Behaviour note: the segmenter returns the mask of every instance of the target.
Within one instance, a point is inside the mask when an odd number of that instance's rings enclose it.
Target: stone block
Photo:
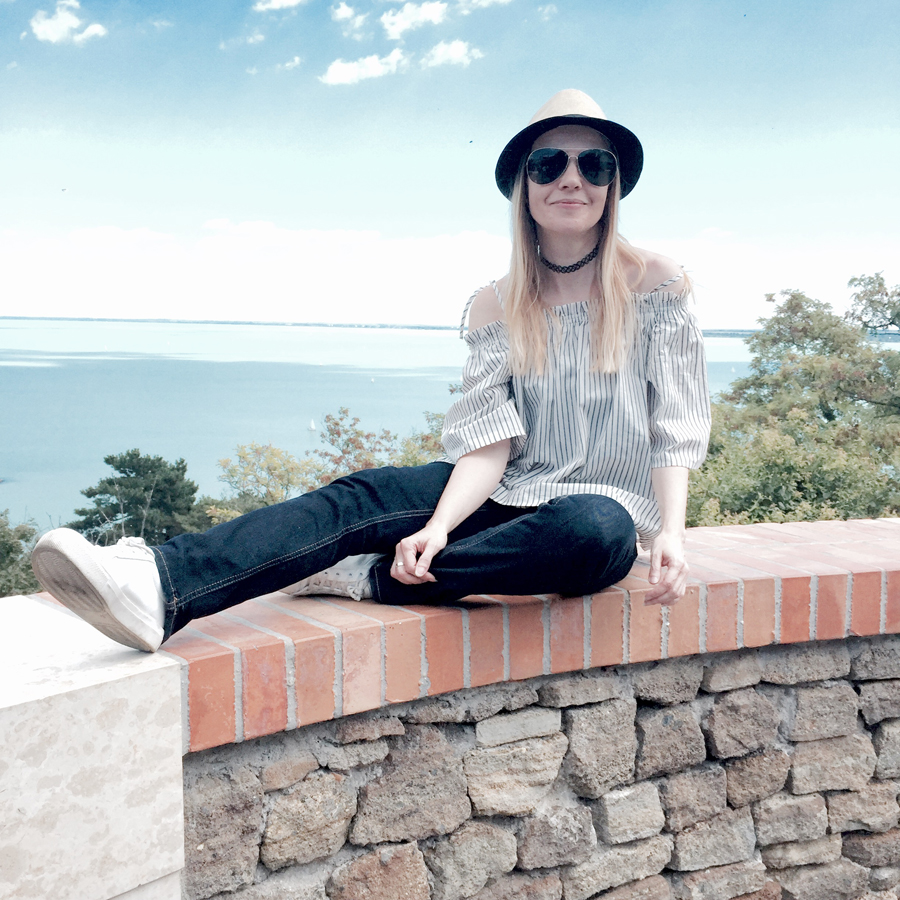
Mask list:
[[[491,747],[526,739],[551,735],[559,732],[561,727],[561,712],[557,709],[538,707],[531,707],[514,712],[499,714],[480,721],[476,723],[476,746]]]
[[[777,844],[772,844],[761,849],[762,860],[769,869],[781,869],[799,866],[828,863],[840,859],[842,852],[842,842],[840,834],[832,834],[812,840]]]
[[[639,710],[636,720],[638,751],[635,764],[635,776],[640,779],[677,772],[698,764],[706,759],[706,749],[702,731],[689,704],[660,709],[646,708]]]
[[[875,772],[875,778],[883,779],[900,777],[900,719],[892,719],[881,722],[874,731],[873,738],[873,744],[878,757]]]
[[[725,770],[719,765],[707,765],[660,779],[658,787],[668,830],[676,832],[721,813],[726,807],[727,803]]]
[[[286,788],[304,778],[319,766],[318,762],[311,752],[301,749],[281,758],[264,764],[260,771],[260,781],[265,792],[269,792]]]
[[[900,829],[895,829],[884,833],[868,834],[851,833],[843,837],[843,855],[857,863],[869,867],[879,867],[900,865]]]
[[[352,769],[384,761],[390,751],[390,746],[387,740],[379,739],[358,743],[336,746],[324,743],[316,748],[316,755],[320,764],[335,771],[348,772]]]
[[[335,738],[342,744],[353,743],[361,741],[374,741],[387,736],[396,736],[405,734],[405,728],[401,720],[395,716],[364,714],[340,719],[335,725]]]
[[[772,703],[753,687],[720,694],[717,696],[712,710],[703,724],[712,754],[720,759],[742,756],[774,744],[778,723],[778,715]]]
[[[665,824],[665,816],[662,809],[658,789],[650,782],[643,782],[617,789],[602,795],[593,806],[594,824],[601,841],[610,844],[618,844],[649,837],[659,833]]]
[[[860,895],[859,900],[897,900],[897,892],[892,890],[878,891],[867,890],[864,894]]]
[[[511,832],[486,822],[469,821],[448,838],[438,841],[434,847],[425,852],[425,863],[434,875],[432,900],[464,900],[482,889],[488,881],[513,869],[517,859],[516,838]]]
[[[858,897],[865,891],[867,882],[867,870],[845,858],[837,861],[820,865],[804,866],[780,870],[772,873],[782,886],[782,897],[786,900],[851,900]]]
[[[757,891],[745,895],[738,900],[782,900],[782,890],[781,885],[777,882],[769,880],[765,883],[764,887]]]
[[[662,875],[655,875],[613,889],[603,894],[601,900],[672,900],[673,896],[669,882]]]
[[[185,868],[183,878],[185,889],[191,897],[205,898],[220,892],[232,890],[253,882],[259,858],[259,847],[263,826],[263,789],[258,777],[247,767],[241,767],[224,774],[201,773],[192,771],[186,766],[184,809]]]
[[[749,893],[762,889],[766,883],[766,873],[762,862],[758,858],[683,874],[672,875],[673,894],[676,900],[732,900],[732,898],[745,897]]]
[[[395,739],[391,753],[382,767],[382,774],[361,788],[359,798],[359,809],[351,830],[350,839],[353,844],[368,844],[416,840],[453,831],[472,814],[461,756],[435,726],[408,726],[406,734]]]
[[[587,672],[561,676],[545,684],[538,689],[539,700],[542,705],[550,707],[567,707],[599,703],[612,699],[629,699],[633,697],[633,691],[627,679],[623,677],[603,672]]]
[[[472,900],[562,900],[562,883],[558,874],[552,873],[537,875],[529,875],[515,872],[500,877],[473,896]]]
[[[900,680],[885,680],[881,681],[866,682],[859,684],[859,696],[860,708],[867,725],[872,725],[888,718],[895,718],[900,717]]]
[[[558,733],[549,737],[534,738],[500,746],[473,749],[465,755],[463,764],[470,797],[478,815],[499,815],[522,816],[532,813],[550,789],[557,776],[569,742],[564,734]]]
[[[521,820],[518,831],[518,867],[524,869],[546,868],[583,862],[597,845],[597,841],[590,810],[583,805],[570,806],[551,806],[542,810],[534,816]]]
[[[797,688],[793,693],[792,714],[784,725],[785,735],[789,740],[797,742],[823,739],[848,735],[856,730],[859,706],[859,698],[852,686],[846,680],[816,686]]]
[[[428,875],[423,856],[414,842],[381,848],[357,858],[341,866],[334,871],[328,883],[328,895],[333,900],[431,900]]]
[[[735,807],[743,806],[776,793],[784,787],[791,767],[791,757],[779,748],[770,748],[756,754],[728,761],[725,766],[727,781],[727,795],[729,803]]]
[[[703,664],[699,657],[682,657],[633,665],[629,668],[635,695],[639,699],[658,704],[667,705],[689,702],[696,697],[703,677]]]
[[[796,745],[793,753],[790,777],[790,785],[793,793],[800,794],[832,790],[860,790],[867,785],[874,772],[876,757],[871,741],[866,735],[855,734],[821,741],[806,742]]]
[[[729,653],[710,654],[704,661],[704,672],[700,687],[707,692],[716,693],[754,686],[761,681],[762,671],[756,650],[742,650]]]
[[[269,869],[279,869],[291,864],[306,863],[327,857],[337,852],[345,843],[351,820],[357,809],[357,791],[344,776],[327,773],[322,773],[301,782],[287,793],[277,796],[268,815],[259,856]]]
[[[587,860],[562,871],[562,877],[565,900],[586,900],[606,889],[623,885],[658,874],[668,863],[672,852],[672,838],[668,835],[657,836],[628,844],[611,846],[599,845]]]
[[[870,869],[869,876],[869,889],[873,891],[880,891],[889,890],[900,885],[900,866],[878,866]]]
[[[851,663],[850,675],[853,680],[864,681],[900,678],[900,638],[894,634],[867,638],[854,642],[850,645]]]
[[[564,771],[574,791],[581,797],[596,798],[616,786],[630,782],[633,776],[636,750],[635,723],[636,701],[629,699],[611,700],[595,705],[565,710],[564,715],[565,731],[569,738],[569,746],[564,765]]]
[[[762,670],[762,680],[773,684],[798,684],[845,677],[850,672],[850,657],[846,644],[840,641],[786,645],[762,648],[757,652]]]
[[[673,853],[668,867],[677,871],[692,871],[747,860],[753,856],[756,840],[753,819],[748,808],[729,810],[711,819],[701,822],[682,831],[675,836]]]
[[[521,709],[538,701],[536,689],[524,683],[513,682],[462,690],[414,702],[404,716],[406,723],[421,724],[477,722],[505,710],[510,711]]]
[[[898,785],[892,782],[870,783],[860,791],[832,793],[827,796],[827,800],[830,831],[834,833],[857,831],[884,832],[897,826],[900,812],[897,801]]]
[[[788,794],[777,794],[752,805],[753,818],[756,826],[757,841],[760,846],[785,843],[792,841],[808,841],[824,836],[828,826],[828,816],[824,798],[818,794],[795,796]]]

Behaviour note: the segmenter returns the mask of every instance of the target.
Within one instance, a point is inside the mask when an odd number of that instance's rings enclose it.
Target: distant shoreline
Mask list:
[[[98,317],[52,317],[30,316],[0,316],[0,321],[43,321],[162,324],[180,324],[299,327],[373,329],[458,331],[458,326],[446,326],[417,324],[407,325],[384,323],[345,323],[276,321],[268,322],[245,320],[186,320],[166,318],[141,318],[129,319]],[[746,339],[759,331],[759,329],[701,329],[704,337],[735,338]],[[871,332],[870,337],[882,342],[900,342],[900,334],[893,332]]]
[[[407,325],[384,323],[339,323],[317,322],[264,322],[245,320],[186,320],[166,318],[141,318],[129,319],[98,317],[49,317],[27,316],[0,316],[0,321],[42,321],[124,323],[163,324],[234,325],[305,327],[412,330],[439,330],[458,331],[458,326],[425,325],[421,324]],[[704,329],[703,334],[708,337],[745,338],[755,333],[756,329]]]

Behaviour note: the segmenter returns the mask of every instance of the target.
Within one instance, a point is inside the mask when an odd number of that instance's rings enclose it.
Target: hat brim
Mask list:
[[[640,141],[630,130],[610,120],[574,114],[546,118],[527,126],[512,138],[501,153],[496,166],[495,175],[497,186],[507,199],[511,198],[516,177],[522,160],[538,137],[545,132],[564,125],[579,125],[589,127],[603,134],[613,145],[618,160],[622,198],[627,196],[633,189],[639,179],[643,165],[643,150]]]

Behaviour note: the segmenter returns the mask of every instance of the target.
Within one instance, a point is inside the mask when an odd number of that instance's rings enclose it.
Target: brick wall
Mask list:
[[[900,637],[884,636],[717,653],[548,676],[459,691],[187,756],[185,762],[186,847],[185,896],[191,898],[382,900],[639,900],[762,898],[896,898],[900,882]]]
[[[186,898],[337,900],[617,900],[831,898],[894,899],[900,882],[900,636],[900,529],[900,520],[693,529],[688,537],[694,580],[685,600],[669,610],[643,606],[645,562],[617,587],[590,597],[473,597],[453,608],[393,607],[269,595],[194,624],[164,646],[182,662],[185,732]]]

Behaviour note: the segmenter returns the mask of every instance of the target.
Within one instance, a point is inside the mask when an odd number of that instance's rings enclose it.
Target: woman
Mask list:
[[[365,470],[285,503],[252,512],[201,534],[181,535],[154,549],[133,538],[100,549],[66,528],[43,536],[32,555],[35,572],[45,588],[76,613],[120,643],[150,651],[191,620],[293,583],[290,593],[338,593],[396,604],[455,601],[471,593],[593,593],[625,577],[636,556],[636,535],[651,552],[647,603],[674,604],[684,593],[687,575],[683,539],[688,470],[703,463],[709,431],[708,389],[700,333],[687,306],[687,277],[671,260],[630,246],[617,233],[618,204],[635,186],[642,168],[642,146],[629,130],[606,119],[596,103],[580,91],[567,90],[555,95],[505,147],[496,168],[497,187],[512,201],[513,249],[509,274],[476,294],[470,303],[464,393],[446,415],[443,440],[449,459],[417,468]],[[345,560],[363,552],[378,556]]]

